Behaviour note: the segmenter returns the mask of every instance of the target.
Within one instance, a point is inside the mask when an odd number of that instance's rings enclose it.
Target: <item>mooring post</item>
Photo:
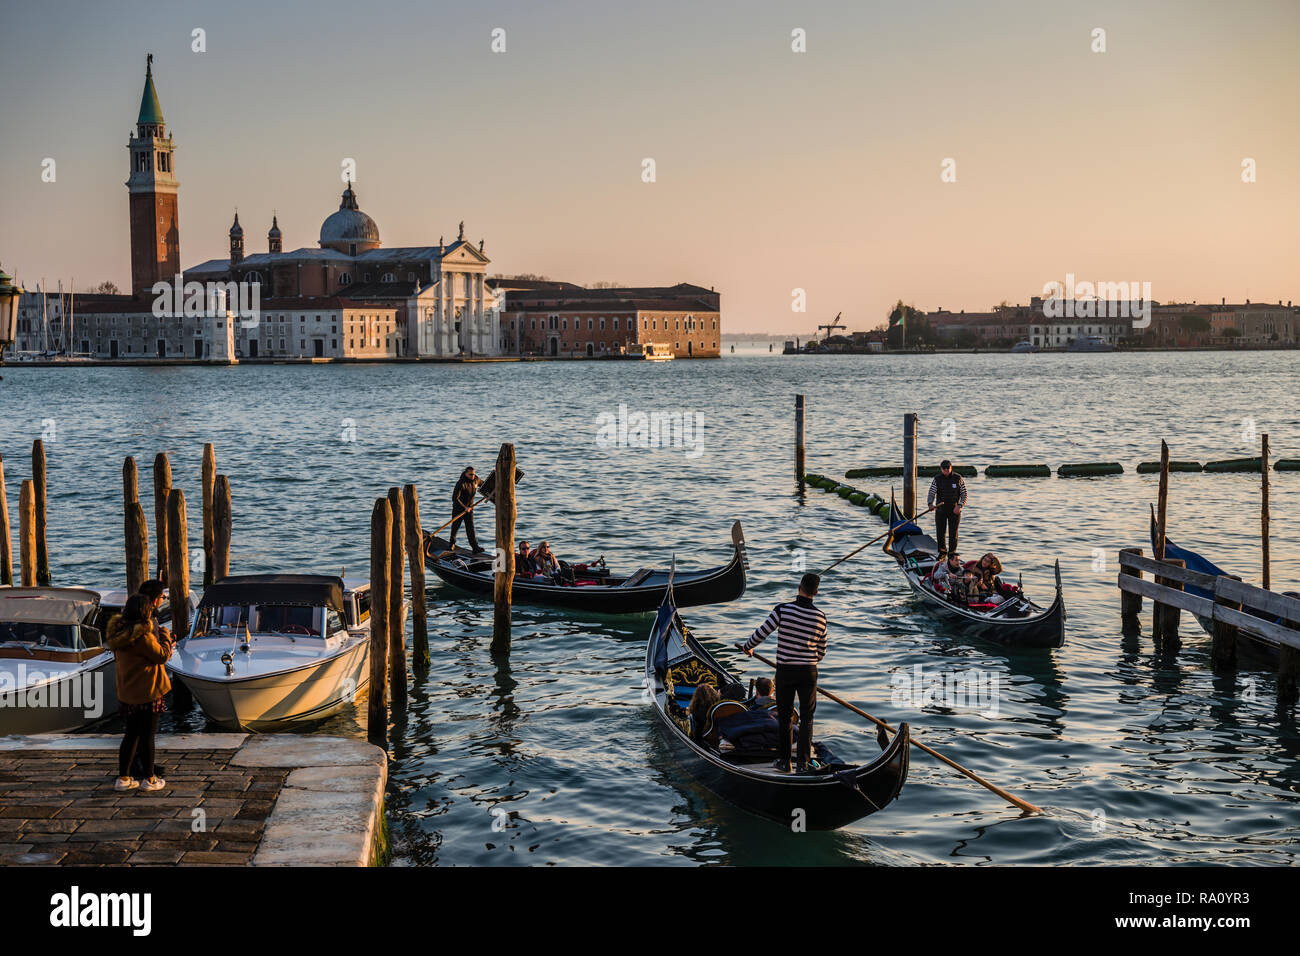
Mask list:
[[[796,482],[802,486],[805,473],[805,395],[796,393],[795,400],[795,456]]]
[[[134,457],[128,457],[124,461],[123,472],[124,528],[126,587],[128,596],[137,593],[141,585],[149,576],[148,533],[147,524],[138,494],[138,471]]]
[[[508,655],[511,647],[511,597],[515,571],[514,538],[516,515],[515,480],[516,476],[516,458],[513,443],[503,443],[496,464],[494,503],[496,510],[496,550],[495,563],[497,570],[494,585],[494,625],[490,652],[494,655]]]
[[[186,500],[182,490],[174,487],[168,494],[168,594],[173,635],[178,639],[187,636],[190,628],[189,607],[189,556]]]
[[[1140,631],[1140,615],[1142,610],[1143,600],[1142,595],[1121,590],[1120,595],[1123,633],[1129,633]],[[1120,573],[1141,578],[1142,574],[1141,569],[1128,567],[1121,564]],[[1123,548],[1119,553],[1136,555],[1140,558],[1143,554],[1143,548]]]
[[[38,439],[33,442],[32,451],[32,471],[34,487],[36,567],[36,581],[39,586],[48,586],[51,582],[47,541],[47,494],[46,457],[43,441]]]
[[[1261,452],[1262,492],[1261,527],[1262,569],[1262,586],[1265,590],[1269,590],[1271,586],[1270,548],[1269,479],[1269,437],[1267,433],[1262,435]]]
[[[205,588],[213,582],[213,553],[214,535],[212,515],[215,480],[215,455],[213,443],[205,443],[203,449],[201,472],[202,496],[202,546],[204,559],[203,580]]]
[[[1212,667],[1216,670],[1232,670],[1236,668],[1237,660],[1237,646],[1238,630],[1236,626],[1216,619],[1212,623]],[[1216,593],[1214,602],[1217,606],[1221,606],[1236,610],[1242,610],[1242,602],[1230,600]],[[1232,579],[1240,581],[1240,577],[1232,575]]]
[[[13,586],[13,558],[10,519],[8,510],[3,463],[3,456],[0,456],[0,585]]]
[[[157,549],[157,578],[165,584],[168,579],[170,561],[167,546],[167,517],[168,499],[172,485],[171,466],[166,452],[160,452],[154,457],[153,472],[154,507]]]
[[[391,565],[392,529],[392,510],[388,498],[382,497],[377,499],[372,512],[370,570],[371,605],[369,654],[368,741],[384,748],[387,743],[388,703],[387,698],[388,642],[389,576]]]
[[[418,496],[416,484],[406,484],[403,490],[406,519],[406,548],[410,570],[413,625],[413,666],[417,673],[426,673],[430,666],[430,655],[428,642],[423,535],[420,519]]]
[[[217,581],[229,575],[232,534],[232,510],[231,491],[227,475],[216,475],[213,492],[213,580]]]
[[[19,527],[20,531],[20,579],[22,587],[36,587],[36,516],[34,483],[30,478],[21,482],[20,493]]]
[[[388,639],[390,701],[393,708],[404,711],[407,701],[407,682],[403,608],[404,604],[404,563],[406,559],[405,503],[401,488],[394,486],[389,489],[388,498],[393,518],[390,556],[389,641]]]
[[[1160,473],[1158,493],[1157,518],[1157,533],[1154,545],[1154,559],[1160,561],[1164,559],[1169,481],[1169,449],[1167,443],[1162,439],[1161,446]]]
[[[1300,697],[1300,651],[1288,645],[1281,645],[1279,649],[1279,666],[1277,676],[1277,690],[1278,704],[1283,707],[1288,707],[1295,704]]]
[[[905,413],[904,420],[903,474],[903,508],[905,516],[910,519],[914,519],[916,515],[917,429],[918,416],[914,413]]]
[[[1153,618],[1153,637],[1157,643],[1157,647],[1163,652],[1175,652],[1180,648],[1179,629],[1181,610],[1177,606],[1162,603],[1157,599],[1153,602],[1155,606]],[[1184,589],[1182,582],[1157,576],[1156,583],[1167,588],[1180,591]],[[1164,559],[1161,563],[1172,567],[1185,568],[1185,561],[1181,559]]]

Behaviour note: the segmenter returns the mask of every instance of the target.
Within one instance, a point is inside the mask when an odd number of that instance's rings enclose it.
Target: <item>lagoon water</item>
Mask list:
[[[396,865],[733,864],[1127,864],[1296,862],[1300,740],[1294,716],[1277,714],[1270,665],[1246,657],[1235,677],[1211,672],[1208,638],[1184,615],[1182,652],[1169,658],[1120,633],[1115,551],[1145,543],[1156,478],[1133,473],[1167,438],[1174,458],[1206,460],[1258,454],[1252,432],[1269,432],[1275,456],[1300,457],[1300,378],[1294,353],[780,357],[763,349],[702,363],[562,362],[485,365],[2,369],[0,441],[15,528],[18,480],[28,477],[30,440],[47,438],[51,558],[55,583],[121,584],[121,459],[136,455],[147,501],[153,454],[166,450],[197,527],[201,444],[212,441],[235,500],[233,569],[366,573],[370,506],[390,485],[417,482],[426,529],[447,519],[451,485],[464,464],[489,469],[502,440],[515,442],[521,468],[518,533],[573,560],[604,555],[612,566],[723,564],[732,520],[743,520],[751,564],[749,591],[736,603],[683,612],[695,632],[747,679],[766,670],[730,648],[792,592],[799,558],[815,570],[881,532],[879,519],[827,492],[796,493],[793,477],[793,394],[808,396],[808,470],[839,476],[848,468],[899,462],[903,412],[920,413],[922,462],[1122,461],[1124,476],[1092,479],[970,479],[962,551],[996,550],[1033,596],[1050,601],[1052,558],[1060,557],[1069,617],[1064,648],[1017,653],[956,635],[918,612],[891,562],[873,546],[826,578],[819,602],[832,622],[822,684],[891,722],[909,720],[920,739],[1047,810],[1030,818],[918,751],[899,801],[858,825],[833,833],[794,833],[729,807],[681,776],[639,688],[650,616],[584,618],[520,605],[508,664],[490,657],[491,606],[430,581],[431,670],[393,721],[388,802]],[[1173,475],[1168,536],[1257,583],[1260,563],[1257,475]],[[699,449],[621,447],[598,441],[601,418],[625,403],[630,411],[700,413]],[[919,667],[927,679],[975,669],[997,682],[996,713],[896,698],[893,681]],[[1300,587],[1300,476],[1273,474],[1273,586]],[[822,699],[817,728],[843,757],[875,753],[874,735],[860,718]],[[318,726],[314,732],[364,735],[365,703]],[[164,716],[164,729],[204,727],[198,711]],[[889,495],[889,480],[858,480],[863,489]],[[479,525],[490,547],[491,511]]]

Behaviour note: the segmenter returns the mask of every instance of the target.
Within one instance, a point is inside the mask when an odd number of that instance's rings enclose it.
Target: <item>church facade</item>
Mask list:
[[[167,130],[148,57],[140,113],[128,143],[131,294],[86,294],[55,298],[39,291],[28,291],[19,302],[17,352],[63,352],[110,360],[162,358],[220,362],[247,360],[360,360],[491,357],[503,354],[501,303],[485,279],[489,261],[482,242],[468,242],[462,221],[455,241],[408,247],[384,247],[375,221],[361,209],[352,182],[346,182],[339,206],[322,220],[316,245],[285,251],[278,217],[273,215],[265,252],[246,253],[244,230],[237,213],[228,234],[230,255],[181,270],[179,194],[174,140]],[[204,308],[177,308],[198,288]],[[244,315],[231,310],[228,303],[235,301],[256,306]]]

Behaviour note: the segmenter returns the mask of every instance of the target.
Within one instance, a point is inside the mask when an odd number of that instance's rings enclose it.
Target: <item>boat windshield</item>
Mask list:
[[[195,633],[202,635],[237,635],[246,629],[252,634],[283,634],[293,636],[320,636],[324,609],[295,605],[244,605],[240,606],[214,606],[202,608],[196,618]]]
[[[80,650],[85,647],[81,642],[78,625],[50,624],[27,622],[0,622],[0,644],[20,644],[43,648],[66,650]]]

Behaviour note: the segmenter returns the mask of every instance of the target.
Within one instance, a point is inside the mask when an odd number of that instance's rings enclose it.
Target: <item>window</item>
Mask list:
[[[394,273],[390,272],[382,274],[380,282],[384,283],[391,283],[396,281]]]
[[[339,280],[341,285],[351,284],[351,277],[349,273],[345,273],[341,275]]]

